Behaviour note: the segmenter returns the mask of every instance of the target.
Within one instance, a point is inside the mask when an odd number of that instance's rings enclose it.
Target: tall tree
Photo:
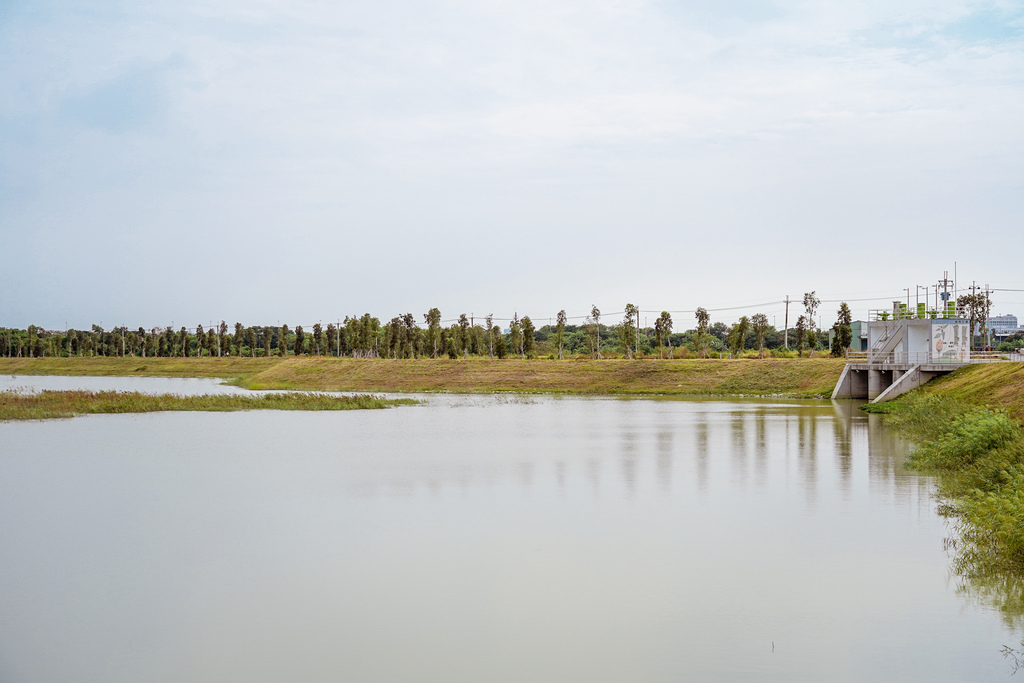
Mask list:
[[[295,329],[295,346],[294,344],[295,355],[299,355],[305,351],[305,333],[302,325],[297,325]]]
[[[522,329],[522,343],[521,354],[524,359],[533,355],[535,340],[534,334],[535,330],[534,326],[529,316],[524,316],[521,321]]]
[[[750,321],[747,316],[743,316],[731,329],[729,337],[731,352],[734,358],[740,358],[745,345],[745,338],[750,326]]]
[[[460,351],[459,337],[460,333],[460,329],[457,323],[453,323],[445,332],[445,349],[449,358],[454,360],[457,359]]]
[[[227,339],[228,327],[226,321],[221,320],[218,327],[217,346],[217,355],[220,357],[227,352],[227,346],[228,342]]]
[[[336,343],[336,337],[337,331],[333,323],[328,323],[326,330],[326,351],[328,356],[332,356],[335,355]]]
[[[591,315],[590,316],[593,322],[594,330],[596,359],[601,359],[601,338],[600,323],[601,311],[596,305],[592,305]]]
[[[440,326],[441,316],[439,309],[435,307],[430,309],[424,316],[424,320],[428,327],[427,330],[428,344],[432,349],[431,357],[436,358],[438,354],[438,347],[441,340]]]
[[[618,329],[620,346],[622,346],[626,358],[633,358],[633,346],[635,337],[636,329],[634,325],[634,315],[637,308],[632,304],[627,303],[624,312],[624,317]]]
[[[669,354],[671,358],[671,342],[669,338],[673,325],[671,316],[667,311],[663,311],[655,323],[655,330],[656,340],[659,350],[659,358],[663,358],[663,350],[666,340],[669,340]]]
[[[803,301],[806,312],[806,333],[808,340],[810,351],[810,356],[813,357],[814,350],[817,340],[815,321],[815,314],[820,301],[816,296],[815,290],[804,294]]]
[[[837,312],[837,320],[833,327],[835,333],[833,337],[831,348],[831,355],[834,357],[843,357],[850,346],[852,341],[852,314],[846,302],[842,302]]]
[[[798,347],[798,356],[802,357],[802,354],[806,344],[809,329],[806,316],[802,314],[797,321],[795,330],[797,349]]]
[[[698,353],[698,357],[707,357],[710,315],[703,307],[697,307],[695,314],[697,325],[695,336],[695,345]]]
[[[557,313],[556,335],[556,339],[558,350],[558,354],[557,356],[559,360],[563,360],[563,350],[565,330],[567,319],[566,311],[563,309]]]
[[[281,326],[278,338],[278,355],[281,357],[286,357],[287,355],[289,328],[287,324]]]
[[[512,321],[510,324],[509,343],[512,353],[518,353],[522,351],[523,337],[520,321],[516,312]]]
[[[762,313],[757,313],[751,317],[751,323],[756,339],[760,358],[764,359],[764,342],[765,336],[768,326],[768,320],[766,315]]]
[[[322,346],[322,334],[323,330],[322,326],[319,322],[313,325],[313,332],[314,354],[320,355]]]
[[[469,332],[470,322],[466,314],[462,313],[459,317],[458,323],[459,331],[458,339],[459,349],[463,356],[468,356],[469,340]]]
[[[494,357],[494,332],[495,328],[493,324],[493,314],[488,314],[485,319],[486,323],[486,328],[488,343],[489,356],[492,360]]]
[[[971,348],[974,349],[974,337],[978,334],[984,333],[987,340],[988,330],[987,322],[990,315],[991,301],[986,291],[980,291],[957,297],[956,302],[957,317],[966,318],[970,321],[970,332]]]
[[[416,324],[414,315],[410,313],[406,313],[401,316],[403,331],[403,357],[416,358],[416,340],[419,334],[419,329]]]

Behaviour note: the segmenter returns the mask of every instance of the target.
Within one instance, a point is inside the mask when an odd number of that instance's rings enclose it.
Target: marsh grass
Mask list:
[[[1024,618],[1024,599],[1017,593],[1024,584],[1024,431],[1005,409],[984,406],[953,396],[936,393],[913,392],[903,399],[872,412],[886,412],[886,423],[901,430],[917,443],[908,463],[910,468],[936,475],[941,514],[949,519],[953,533],[949,543],[955,551],[953,571],[967,581],[965,590],[998,608],[1004,616],[1019,621]]]
[[[334,396],[318,393],[271,393],[260,395],[214,395],[184,396],[171,394],[151,395],[134,392],[50,391],[32,393],[16,390],[0,391],[0,421],[54,419],[93,414],[143,413],[167,411],[207,411],[286,410],[319,411],[338,410],[377,409],[418,402],[412,399],[386,399],[374,395]]]

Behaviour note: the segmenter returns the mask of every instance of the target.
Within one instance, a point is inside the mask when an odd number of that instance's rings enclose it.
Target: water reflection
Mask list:
[[[755,476],[755,480],[759,487],[763,487],[767,484],[768,464],[768,444],[767,440],[768,428],[768,420],[766,409],[760,408],[754,412],[753,416],[755,427],[754,450]]]
[[[704,416],[698,415],[694,431],[696,442],[695,448],[696,468],[696,482],[697,488],[701,493],[705,493],[708,485],[709,470],[709,454],[708,450],[709,442],[709,425],[706,419],[699,419]]]
[[[672,468],[673,454],[673,432],[668,429],[666,425],[662,424],[659,428],[657,435],[657,478],[659,486],[662,491],[668,493],[671,489]]]
[[[901,469],[908,447],[851,403],[764,400],[686,401],[428,396],[426,405],[407,409],[340,414],[180,414],[96,417],[52,423],[0,424],[0,596],[0,671],[31,672],[18,678],[85,681],[172,680],[588,680],[819,680],[825,670],[831,680],[987,680],[1003,672],[997,649],[1009,639],[983,610],[967,610],[947,581],[943,523],[934,513],[930,480]],[[1005,614],[1021,613],[1008,599],[1020,585],[991,583],[961,587],[977,604],[1001,603]]]

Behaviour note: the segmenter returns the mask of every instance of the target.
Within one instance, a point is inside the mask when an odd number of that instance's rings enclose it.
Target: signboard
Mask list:
[[[968,333],[968,323],[937,323],[932,325],[931,352],[933,363],[965,363],[970,361],[970,339]]]

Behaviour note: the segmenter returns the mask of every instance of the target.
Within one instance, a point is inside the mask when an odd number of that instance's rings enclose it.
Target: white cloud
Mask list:
[[[9,65],[0,81],[0,232],[28,257],[1,276],[4,309],[24,322],[55,307],[49,296],[25,286],[30,273],[48,272],[59,283],[132,260],[179,282],[173,289],[121,294],[116,306],[159,323],[168,309],[209,318],[208,307],[259,316],[335,314],[341,290],[346,305],[382,314],[432,305],[502,308],[584,306],[597,298],[657,300],[660,307],[687,308],[693,298],[739,300],[768,286],[778,295],[803,289],[854,291],[865,278],[899,289],[909,276],[877,257],[879,244],[896,253],[922,253],[929,273],[960,257],[995,282],[1018,271],[1013,248],[992,253],[986,243],[951,244],[966,226],[982,225],[1004,244],[1020,248],[1019,216],[1024,204],[1024,59],[1019,8],[981,3],[759,3],[563,2],[333,3],[264,2],[59,9],[0,18],[0,60]],[[226,264],[241,262],[293,274],[255,296]],[[97,317],[108,304],[83,296],[68,305],[81,317]],[[86,232],[73,254],[48,246]]]

